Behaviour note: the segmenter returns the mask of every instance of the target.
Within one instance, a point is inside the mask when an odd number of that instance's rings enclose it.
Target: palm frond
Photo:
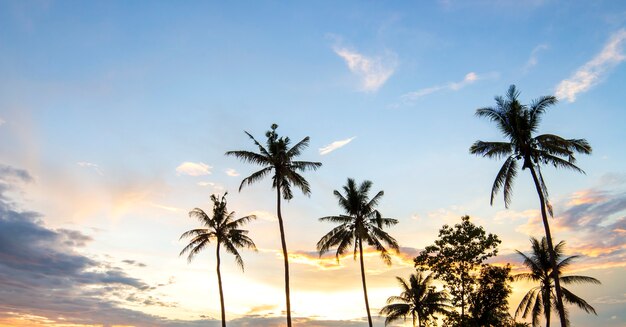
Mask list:
[[[250,185],[262,179],[267,175],[270,173],[273,168],[274,167],[266,167],[258,171],[243,179],[239,187],[239,192],[244,186],[245,185]]]
[[[592,313],[596,315],[598,315],[597,314],[594,308],[590,305],[583,299],[575,295],[565,288],[562,288],[563,296],[565,301],[569,303],[574,304],[587,313]]]
[[[570,276],[562,276],[560,277],[560,281],[565,284],[581,284],[585,283],[594,284],[601,284],[601,282],[597,279],[592,277],[586,276],[568,275]]]
[[[290,165],[294,170],[303,171],[314,171],[318,169],[322,166],[322,163],[318,162],[298,161],[292,161]]]
[[[273,164],[268,155],[262,155],[254,152],[241,150],[239,151],[229,151],[224,154],[228,156],[233,156],[239,159],[244,162],[254,164],[254,165],[265,166],[271,165]]]
[[[471,146],[469,150],[471,154],[478,155],[489,158],[493,158],[497,159],[508,156],[512,154],[513,150],[511,143],[505,142],[485,142],[478,140]]]
[[[308,136],[304,138],[290,149],[287,152],[287,156],[290,158],[299,156],[301,153],[301,151],[308,147],[309,143],[310,140]]]

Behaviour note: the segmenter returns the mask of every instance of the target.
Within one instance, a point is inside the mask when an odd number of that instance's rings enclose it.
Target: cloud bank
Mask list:
[[[626,29],[622,29],[612,35],[609,40],[600,53],[597,54],[594,58],[583,65],[569,78],[562,81],[557,85],[555,94],[558,99],[565,99],[570,102],[574,102],[578,94],[585,92],[602,81],[602,80],[613,68],[626,59],[626,56],[623,51],[623,45],[626,40]]]

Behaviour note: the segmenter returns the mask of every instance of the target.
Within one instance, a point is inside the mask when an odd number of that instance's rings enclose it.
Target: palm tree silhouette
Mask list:
[[[530,239],[532,246],[532,254],[528,256],[521,252],[517,251],[524,259],[523,264],[531,271],[513,276],[514,280],[525,280],[538,283],[540,285],[530,289],[522,299],[515,312],[515,317],[521,314],[522,318],[526,318],[530,312],[532,319],[532,327],[539,326],[539,319],[542,312],[546,321],[546,327],[550,327],[550,313],[552,309],[556,307],[555,298],[553,291],[553,281],[552,266],[549,260],[548,248],[546,239],[544,236],[540,242],[534,238]],[[560,279],[563,284],[576,284],[585,283],[600,284],[600,281],[594,278],[586,276],[561,276],[563,270],[571,264],[578,256],[570,256],[562,260],[563,250],[565,244],[562,240],[554,247],[557,263],[557,273]],[[562,287],[565,302],[575,304],[586,312],[597,314],[594,308],[581,298],[575,295],[566,288]]]
[[[283,199],[288,200],[293,198],[291,187],[296,186],[306,195],[310,194],[309,183],[298,172],[309,170],[317,170],[322,164],[318,162],[294,161],[293,159],[300,155],[303,149],[308,146],[310,140],[308,136],[290,148],[290,139],[286,137],[278,137],[276,130],[279,125],[273,124],[270,131],[266,132],[267,141],[265,147],[258,142],[250,133],[245,132],[259,149],[259,153],[248,151],[227,151],[226,155],[234,156],[245,162],[264,167],[262,169],[243,179],[239,188],[239,192],[246,185],[250,185],[262,179],[273,171],[272,182],[272,187],[276,189],[277,199],[277,214],[279,225],[284,262],[287,326],[291,327],[291,313],[289,279],[288,253],[286,244],[284,226],[281,210],[281,190]]]
[[[411,316],[414,327],[418,326],[423,327],[428,326],[433,319],[433,314],[447,314],[452,307],[448,303],[447,293],[444,291],[436,291],[434,286],[431,285],[433,278],[431,273],[424,277],[421,271],[410,275],[408,282],[400,277],[396,277],[402,290],[401,296],[392,296],[388,298],[387,305],[380,310],[380,314],[386,315],[385,326],[402,318],[406,320],[407,316]]]
[[[354,260],[359,251],[361,274],[366,308],[369,326],[372,327],[372,321],[367,293],[363,255],[363,240],[380,252],[382,258],[386,264],[391,265],[391,257],[381,240],[389,247],[399,252],[398,242],[383,230],[383,227],[393,226],[399,222],[395,219],[382,217],[379,211],[374,209],[385,192],[379,191],[373,198],[369,199],[369,191],[372,185],[371,181],[366,180],[357,188],[354,179],[348,178],[347,183],[343,188],[345,196],[335,189],[334,193],[340,206],[348,215],[321,217],[319,221],[328,221],[340,224],[321,238],[317,245],[320,256],[332,247],[337,247],[336,254],[337,261],[354,242]]]
[[[191,237],[191,241],[183,249],[179,255],[181,256],[188,252],[188,262],[191,262],[194,257],[209,244],[214,240],[216,244],[216,261],[221,310],[222,327],[226,327],[224,299],[220,267],[220,249],[222,245],[227,251],[235,256],[236,264],[243,270],[245,266],[237,248],[248,248],[256,250],[254,242],[247,236],[248,231],[239,228],[251,220],[257,218],[253,215],[247,216],[237,219],[234,218],[235,212],[228,213],[226,206],[226,193],[220,198],[212,194],[210,198],[213,203],[213,207],[212,218],[200,208],[195,208],[189,212],[189,216],[193,218],[197,218],[205,228],[193,229],[181,234],[180,239]]]
[[[568,168],[584,174],[580,168],[575,165],[575,153],[591,154],[592,148],[585,139],[565,139],[559,136],[551,134],[545,134],[533,136],[537,131],[542,116],[549,107],[557,103],[557,98],[553,96],[543,96],[534,100],[529,106],[521,104],[518,99],[520,93],[516,89],[515,85],[511,85],[505,97],[495,96],[496,106],[477,109],[476,113],[478,117],[486,118],[495,123],[508,142],[490,142],[476,141],[470,148],[470,153],[496,159],[507,158],[496,176],[491,193],[491,205],[499,189],[502,189],[506,208],[510,204],[513,181],[518,172],[517,161],[522,160],[522,170],[529,169],[531,174],[539,197],[542,217],[551,265],[556,268],[555,254],[546,209],[553,216],[552,208],[548,200],[547,188],[541,173],[540,164],[550,164],[557,168]],[[558,310],[562,327],[566,326],[566,317],[562,300],[563,296],[559,280],[555,274],[554,278]]]

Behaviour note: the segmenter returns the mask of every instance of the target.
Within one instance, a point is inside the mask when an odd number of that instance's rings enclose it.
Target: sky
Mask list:
[[[579,256],[567,273],[596,277],[603,285],[575,285],[570,288],[597,309],[597,316],[570,307],[573,326],[626,326],[626,150],[626,109],[626,3],[619,1],[486,0],[293,2],[261,1],[215,2],[129,1],[0,1],[0,326],[217,326],[220,313],[213,247],[189,262],[178,254],[186,244],[178,238],[185,231],[200,226],[186,214],[195,207],[211,210],[210,195],[228,193],[228,206],[238,217],[253,214],[258,218],[247,226],[259,252],[241,250],[246,270],[242,272],[228,253],[222,256],[227,320],[231,326],[279,326],[284,323],[283,270],[274,194],[269,179],[238,191],[240,181],[258,168],[224,155],[229,150],[256,150],[244,130],[261,140],[273,122],[279,125],[278,132],[296,142],[309,135],[311,145],[300,155],[302,160],[323,162],[321,170],[304,173],[313,190],[308,197],[298,192],[283,208],[290,261],[293,316],[298,326],[362,326],[366,320],[358,263],[349,255],[336,261],[332,253],[320,258],[314,249],[318,240],[334,226],[316,218],[342,213],[332,193],[350,178],[373,181],[372,191],[385,190],[378,210],[400,222],[387,231],[399,241],[402,250],[387,267],[371,249],[366,250],[365,263],[370,303],[376,326],[384,323],[378,312],[389,296],[400,294],[394,276],[407,277],[414,271],[412,258],[435,240],[442,225],[458,223],[463,214],[503,240],[494,263],[512,263],[514,274],[523,271],[517,250],[529,253],[529,237],[543,236],[537,196],[528,171],[521,171],[514,185],[512,205],[506,210],[501,195],[490,205],[490,189],[501,162],[469,155],[468,148],[475,140],[503,140],[494,124],[474,117],[475,109],[494,105],[494,99],[515,83],[525,104],[542,95],[555,95],[561,101],[547,111],[538,132],[589,140],[594,153],[576,158],[586,174],[546,167],[542,169],[556,214],[550,223],[555,241],[566,240],[566,254]],[[512,313],[531,284],[518,282],[509,300]]]

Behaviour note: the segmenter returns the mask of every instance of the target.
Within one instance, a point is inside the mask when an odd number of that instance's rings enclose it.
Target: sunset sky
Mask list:
[[[402,250],[389,268],[369,249],[365,261],[370,302],[377,326],[384,325],[378,312],[389,296],[400,294],[394,276],[407,277],[413,270],[412,257],[435,240],[441,225],[458,223],[463,214],[503,240],[496,262],[513,264],[515,274],[522,271],[516,250],[530,251],[529,236],[543,236],[537,195],[529,173],[522,170],[516,180],[511,207],[505,210],[501,194],[490,207],[490,188],[502,162],[469,155],[468,148],[475,140],[502,141],[496,126],[473,115],[477,108],[491,105],[515,83],[525,104],[542,95],[556,95],[561,101],[546,113],[539,132],[587,139],[595,151],[576,162],[587,174],[545,167],[543,171],[555,211],[553,239],[567,241],[567,254],[580,256],[567,273],[596,277],[603,285],[578,285],[570,288],[597,309],[597,317],[570,306],[572,326],[626,327],[626,1],[484,0],[396,1],[225,1],[0,1],[0,326],[217,326],[220,315],[213,247],[189,263],[178,255],[185,243],[177,238],[185,231],[200,226],[186,214],[195,207],[211,210],[209,195],[228,191],[228,207],[240,217],[254,213],[258,218],[247,226],[259,252],[242,250],[246,272],[242,272],[228,253],[222,256],[227,317],[231,326],[279,326],[284,323],[283,267],[271,179],[237,191],[241,180],[257,168],[223,155],[228,150],[256,150],[244,130],[261,140],[273,122],[295,142],[309,135],[312,140],[300,159],[324,163],[319,171],[305,173],[313,191],[310,198],[298,193],[283,207],[290,258],[293,315],[298,326],[364,326],[365,313],[358,264],[350,255],[337,262],[332,254],[319,258],[314,244],[334,226],[316,218],[342,213],[332,192],[345,184],[347,177],[373,181],[372,192],[386,191],[378,209],[400,223],[387,231],[399,241]],[[531,284],[514,283],[510,303],[512,313]]]

